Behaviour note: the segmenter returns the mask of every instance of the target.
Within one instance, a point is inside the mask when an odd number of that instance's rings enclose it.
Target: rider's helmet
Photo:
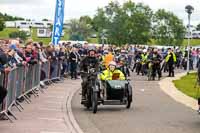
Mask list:
[[[116,62],[112,61],[109,63],[109,69],[110,71],[114,71],[115,70],[117,66]]]
[[[108,54],[108,50],[104,50],[104,54],[103,52],[104,55]]]
[[[158,53],[158,49],[156,48],[152,51],[156,54]]]
[[[90,56],[94,56],[96,53],[96,48],[94,46],[90,46],[89,48],[88,46],[88,55]]]
[[[91,51],[95,51],[96,53],[96,49],[95,46],[89,46],[88,48],[88,52]]]
[[[109,66],[117,66],[116,62],[112,61],[109,63]]]
[[[147,49],[145,49],[144,48],[143,53],[147,53]]]
[[[125,50],[121,50],[121,53],[125,53],[126,51]]]
[[[115,49],[119,51],[120,49],[120,47],[118,47]]]
[[[140,49],[138,49],[138,54],[142,54],[142,50]]]

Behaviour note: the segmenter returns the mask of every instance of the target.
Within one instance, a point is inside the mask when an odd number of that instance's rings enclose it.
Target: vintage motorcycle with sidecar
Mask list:
[[[119,74],[114,74],[113,76],[113,80],[109,80],[101,81],[98,80],[98,74],[95,70],[91,68],[92,69],[88,69],[88,83],[86,96],[86,100],[80,102],[88,109],[92,108],[93,113],[96,113],[98,109],[98,105],[102,104],[103,105],[125,105],[127,109],[131,107],[132,99],[132,88],[129,82],[129,80],[115,80]]]

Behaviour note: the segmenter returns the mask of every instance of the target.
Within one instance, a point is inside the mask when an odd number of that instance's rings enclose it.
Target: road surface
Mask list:
[[[200,133],[200,118],[195,111],[181,104],[176,102],[162,91],[159,87],[158,81],[147,81],[147,77],[137,76],[132,73],[131,82],[134,89],[133,99],[134,99],[131,109],[126,109],[125,106],[100,106],[97,114],[92,114],[92,111],[87,111],[84,107],[80,105],[80,96],[78,91],[74,97],[73,96],[72,107],[73,113],[78,123],[84,132],[85,133]]]

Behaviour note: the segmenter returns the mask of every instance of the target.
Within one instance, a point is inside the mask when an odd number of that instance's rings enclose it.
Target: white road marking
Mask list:
[[[61,109],[57,109],[47,108],[39,108],[39,110],[52,111],[56,111],[61,112]]]
[[[44,102],[47,104],[52,104],[61,105],[62,102],[49,101]]]
[[[140,90],[143,92],[146,90],[142,89]]]
[[[49,96],[45,96],[45,98],[52,98],[63,99],[65,97],[61,97],[48,95]]]
[[[65,133],[63,132],[56,132],[44,131],[39,132],[42,133]]]
[[[61,119],[51,118],[39,118],[37,119],[41,120],[54,121],[59,121],[63,122],[65,120]]]

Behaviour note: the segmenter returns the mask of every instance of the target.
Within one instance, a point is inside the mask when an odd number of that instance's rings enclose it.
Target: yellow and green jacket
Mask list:
[[[168,62],[171,56],[172,54],[173,56],[173,61],[176,62],[177,61],[176,56],[173,52],[171,53],[170,53],[166,56],[165,61]]]
[[[146,54],[143,54],[141,55],[142,59],[142,63],[146,63],[148,59],[148,54],[144,55]]]
[[[125,80],[125,76],[124,75],[121,71],[116,69],[116,70],[113,71],[113,72],[108,69],[106,70],[104,70],[99,76],[101,80],[112,80],[112,77],[114,73],[119,73],[119,75],[120,73],[119,80]]]

